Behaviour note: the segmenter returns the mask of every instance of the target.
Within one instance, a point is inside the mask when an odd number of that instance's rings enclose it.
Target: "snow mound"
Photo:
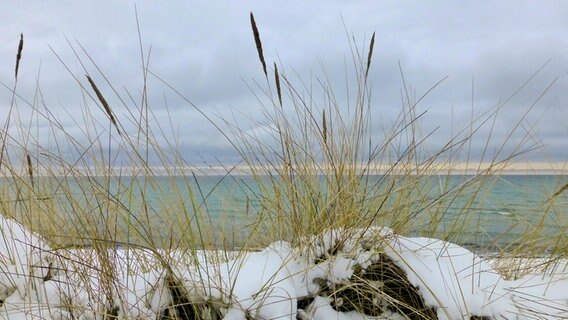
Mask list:
[[[14,220],[0,216],[0,301],[5,301],[11,296],[17,295],[24,296],[35,290],[36,285],[48,276],[49,267],[52,261],[51,249],[48,245],[42,238]]]
[[[568,275],[561,270],[548,274],[532,275],[513,281],[507,281],[493,269],[489,263],[466,249],[437,239],[402,237],[387,228],[351,229],[336,229],[302,239],[296,248],[285,242],[276,242],[258,252],[201,252],[189,254],[179,251],[169,253],[140,249],[113,247],[72,250],[51,250],[42,238],[14,220],[0,217],[0,319],[103,319],[109,317],[135,319],[177,318],[208,319],[510,319],[556,319],[568,317]]]

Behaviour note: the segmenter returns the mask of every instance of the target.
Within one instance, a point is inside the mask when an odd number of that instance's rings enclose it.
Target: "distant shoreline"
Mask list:
[[[405,174],[412,175],[413,171],[419,174],[426,175],[483,175],[487,174],[492,175],[568,175],[568,163],[554,162],[555,163],[535,162],[520,162],[518,163],[501,164],[479,163],[472,163],[440,164],[436,163],[426,166],[412,167],[397,165],[395,171],[392,170],[393,166],[389,164],[381,164],[359,165],[358,169],[365,168],[369,174],[374,175],[396,174],[398,175]],[[254,170],[264,173],[263,175],[268,175],[268,169],[259,166],[252,168],[246,165],[236,165],[229,166],[218,165],[216,166],[190,166],[178,169],[177,172],[183,172],[190,173],[200,176],[230,175],[235,176],[248,176],[252,175]],[[333,171],[332,167],[324,167],[315,165],[311,169],[316,175],[324,175]],[[168,176],[167,169],[157,167],[152,169],[157,173],[166,173],[159,175]],[[275,173],[273,167],[271,172]]]
[[[522,162],[493,164],[489,163],[471,163],[434,163],[426,165],[413,166],[397,164],[394,168],[389,164],[377,164],[357,165],[357,170],[364,170],[371,175],[431,175],[435,176],[462,175],[488,175],[503,176],[507,175],[528,176],[537,176],[542,175],[553,176],[568,175],[568,163],[556,162]],[[173,168],[168,168],[159,166],[146,168],[139,168],[128,166],[112,168],[108,171],[108,168],[75,168],[71,171],[50,168],[49,173],[39,171],[35,173],[35,177],[55,177],[88,176],[95,177],[118,176],[126,177],[133,176],[225,176],[236,176],[267,175],[271,174],[278,175],[274,167],[269,167],[241,165],[222,165],[214,165],[188,166]],[[332,167],[313,164],[307,169],[297,171],[303,173],[312,172],[316,175],[325,175],[334,171]],[[0,172],[0,177],[11,177],[11,175],[4,175]],[[27,176],[23,174],[17,176],[22,177]]]

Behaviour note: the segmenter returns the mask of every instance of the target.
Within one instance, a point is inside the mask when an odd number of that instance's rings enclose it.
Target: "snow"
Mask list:
[[[406,318],[399,314],[395,312],[386,312],[383,316],[379,317],[367,317],[362,314],[358,312],[353,311],[347,312],[338,312],[333,309],[331,305],[331,299],[327,297],[323,297],[317,296],[312,305],[307,312],[303,312],[300,319],[326,320],[330,319],[339,320],[355,320],[374,319],[379,320],[383,319],[396,320],[405,320]]]
[[[508,288],[511,291],[512,299],[518,307],[520,312],[534,319],[568,319],[568,274],[557,274],[553,276],[533,275],[524,277],[511,283]]]
[[[568,317],[568,272],[561,268],[528,274],[517,280],[507,280],[494,270],[490,262],[459,246],[438,239],[402,237],[385,228],[375,227],[367,229],[337,229],[304,238],[301,247],[293,247],[287,242],[276,242],[259,252],[183,251],[164,252],[120,247],[97,249],[52,250],[44,239],[14,220],[0,217],[0,319],[104,319],[104,312],[114,312],[119,318],[154,319],[161,315],[179,312],[175,305],[182,296],[186,303],[200,304],[202,317],[213,309],[225,319],[406,319],[402,311],[385,308],[386,300],[375,299],[381,314],[367,315],[357,310],[336,311],[342,300],[333,296],[337,290],[352,286],[355,280],[374,264],[389,261],[401,270],[411,286],[423,300],[425,306],[433,310],[439,319],[468,319],[472,316],[512,319],[556,319]],[[383,285],[380,280],[365,282],[380,291]]]
[[[437,314],[439,319],[457,319],[468,318],[473,315],[497,318],[503,317],[508,318],[513,314],[519,313],[509,296],[509,292],[505,286],[506,282],[502,278],[489,264],[462,247],[435,239],[394,237],[384,251],[402,268],[406,271],[409,280],[414,286],[419,287],[423,298],[428,306],[437,307]]]

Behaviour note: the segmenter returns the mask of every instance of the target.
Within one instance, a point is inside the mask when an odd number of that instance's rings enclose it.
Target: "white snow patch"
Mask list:
[[[356,268],[364,269],[380,260],[381,255],[386,255],[405,272],[410,283],[418,289],[426,305],[435,309],[439,319],[467,319],[472,315],[511,319],[551,319],[568,318],[568,273],[563,268],[536,275],[530,275],[514,281],[507,281],[493,269],[488,262],[464,248],[438,239],[397,237],[389,228],[347,229],[330,230],[322,235],[307,237],[302,248],[292,248],[287,242],[276,242],[259,252],[154,252],[147,250],[124,248],[69,250],[51,250],[44,240],[14,220],[0,217],[0,319],[100,319],[103,312],[116,308],[119,318],[152,319],[172,306],[174,298],[168,286],[168,278],[173,276],[181,282],[189,300],[195,302],[210,302],[217,306],[226,319],[297,319],[404,319],[403,315],[385,310],[380,317],[371,317],[355,311],[341,312],[333,310],[331,298],[321,291],[325,287],[350,285]],[[306,307],[298,310],[297,301],[309,298],[314,300]],[[169,276],[164,270],[162,261],[166,262],[173,272]]]
[[[410,282],[419,289],[427,305],[432,307],[436,307],[439,319],[457,319],[468,318],[472,315],[493,317],[497,318],[508,315],[518,313],[509,293],[505,288],[506,281],[485,261],[468,250],[453,244],[436,239],[424,238],[407,238],[399,236],[390,239],[388,244],[384,249],[386,254],[405,271]]]

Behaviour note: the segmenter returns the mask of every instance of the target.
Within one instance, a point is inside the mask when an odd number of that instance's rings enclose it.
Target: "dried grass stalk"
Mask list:
[[[281,107],[283,106],[281,90],[279,75],[278,70],[276,63],[274,63],[275,85],[276,84],[277,93],[279,101]]]
[[[250,15],[251,25],[253,32],[254,37],[256,46],[258,52],[259,58],[261,62],[263,67],[263,71],[266,77],[267,77],[267,69],[263,53],[262,44],[260,38],[259,32],[257,27],[256,24],[253,13],[251,11]]]
[[[557,198],[560,195],[567,190],[568,190],[568,184],[565,184],[549,198],[545,201],[545,203],[550,202]]]
[[[322,119],[322,135],[324,144],[327,148],[327,123],[325,109],[323,110]]]
[[[374,32],[371,39],[370,44],[368,57],[367,62],[365,77],[367,79],[370,68],[372,57],[374,45],[375,39],[375,32]]]
[[[17,81],[18,76],[19,66],[22,55],[24,41],[23,38],[23,33],[20,34],[20,39],[18,47],[18,50],[16,58],[15,74],[15,78]]]
[[[28,173],[29,175],[32,188],[34,188],[34,179],[32,162],[30,154],[26,154],[27,165]]]
[[[92,79],[89,75],[86,75],[87,78],[97,97],[98,98],[111,122],[116,129],[119,134],[120,135],[122,134],[121,133],[117,123],[110,107],[106,100]]]

